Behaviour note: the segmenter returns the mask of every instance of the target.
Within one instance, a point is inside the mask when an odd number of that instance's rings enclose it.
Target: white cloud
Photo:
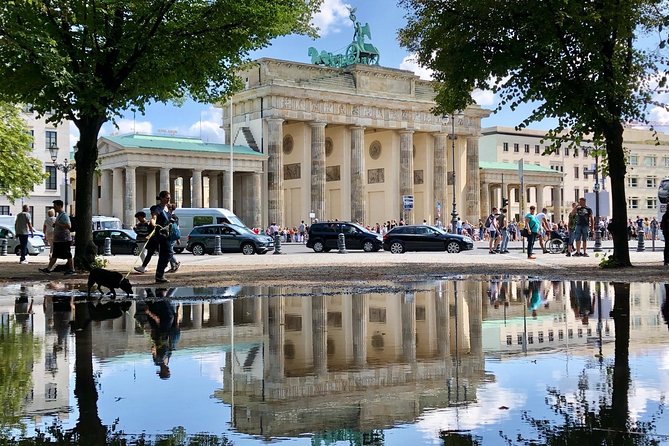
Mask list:
[[[348,19],[349,13],[347,7],[351,5],[342,2],[342,0],[325,0],[322,4],[320,11],[312,16],[312,24],[318,28],[321,37],[331,33],[339,32],[342,27],[351,27],[352,25]]]
[[[414,72],[417,75],[422,79],[427,80],[433,80],[433,70],[420,66],[417,62],[414,55],[409,55],[404,58],[400,64],[399,68],[405,70]]]
[[[113,134],[130,134],[134,133],[151,134],[153,133],[153,124],[149,121],[140,121],[126,118],[122,118],[113,123],[109,122],[104,125],[100,131],[99,136],[103,136]]]
[[[221,127],[222,121],[222,110],[212,106],[200,112],[201,120],[194,123],[186,130],[185,135],[192,136],[199,138],[207,142],[224,142],[225,133]]]
[[[665,125],[669,124],[669,111],[663,107],[655,106],[650,111],[648,115],[649,121],[657,123],[661,125]]]
[[[473,91],[472,96],[478,105],[483,106],[493,106],[496,102],[494,93],[490,90],[481,90],[477,89]]]
[[[80,133],[78,129],[74,123],[70,121],[69,126],[69,140],[70,142],[69,147],[73,147],[78,143],[80,135]]]

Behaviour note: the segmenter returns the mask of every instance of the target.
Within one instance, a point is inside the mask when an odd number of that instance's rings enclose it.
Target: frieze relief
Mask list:
[[[274,96],[273,101],[275,108],[283,110],[311,113],[329,114],[340,116],[347,116],[355,118],[367,118],[379,120],[412,122],[437,125],[450,123],[450,117],[444,117],[436,116],[427,111],[415,111],[391,109],[369,105],[354,105],[341,103],[333,101],[325,101],[278,96]],[[471,118],[465,118],[456,123],[459,125],[472,126]]]

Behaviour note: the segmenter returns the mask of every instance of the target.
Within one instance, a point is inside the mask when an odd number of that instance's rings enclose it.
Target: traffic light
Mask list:
[[[509,202],[510,201],[506,198],[502,198],[502,208],[504,208],[508,206]]]

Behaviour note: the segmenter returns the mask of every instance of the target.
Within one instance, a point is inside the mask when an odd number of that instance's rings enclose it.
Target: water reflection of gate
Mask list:
[[[244,370],[237,365],[248,363],[249,349],[230,353],[224,372],[224,387],[214,395],[233,406],[233,423],[239,431],[271,437],[352,427],[364,431],[415,420],[426,407],[445,407],[476,399],[476,386],[484,380],[481,331],[481,283],[461,283],[457,306],[451,282],[439,282],[430,287],[393,294],[362,294],[324,295],[324,290],[316,287],[311,298],[290,297],[290,288],[270,287],[263,303],[265,342],[263,359],[262,376]],[[242,340],[235,329],[235,342]]]

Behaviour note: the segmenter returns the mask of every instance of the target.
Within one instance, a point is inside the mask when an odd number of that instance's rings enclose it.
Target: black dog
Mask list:
[[[119,288],[127,293],[128,296],[132,294],[132,286],[128,279],[124,278],[121,273],[100,268],[96,268],[90,271],[88,282],[88,296],[90,296],[92,286],[97,285],[98,290],[102,293],[101,285],[102,286],[109,288],[113,298],[117,297],[116,296],[115,288]]]

